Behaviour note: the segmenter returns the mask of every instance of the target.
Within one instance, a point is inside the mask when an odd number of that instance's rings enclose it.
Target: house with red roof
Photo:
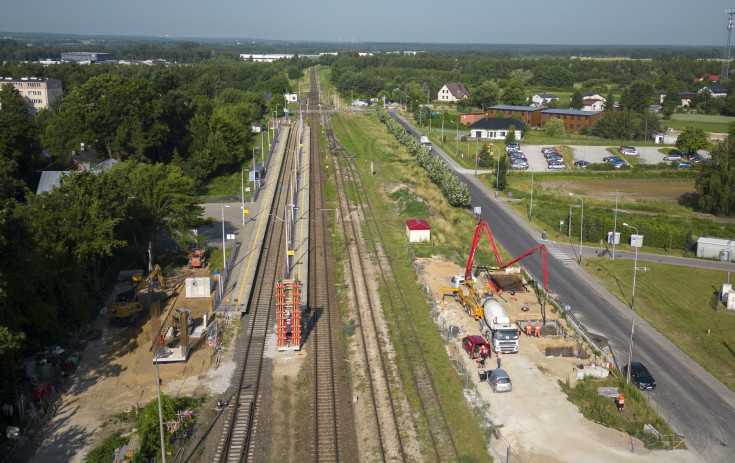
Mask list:
[[[694,79],[694,83],[696,83],[704,80],[708,80],[712,82],[718,82],[720,81],[720,77],[721,76],[717,75],[706,74],[701,77],[697,78]]]
[[[431,228],[427,221],[422,219],[411,219],[406,221],[406,229],[409,242],[418,242],[427,241],[427,242],[431,240]]]

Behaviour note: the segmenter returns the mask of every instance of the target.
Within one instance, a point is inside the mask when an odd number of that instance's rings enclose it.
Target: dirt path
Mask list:
[[[134,406],[143,406],[156,397],[155,378],[155,367],[152,361],[153,354],[149,351],[154,335],[150,320],[135,327],[111,327],[106,317],[98,317],[93,329],[99,334],[87,344],[77,370],[71,378],[69,389],[63,395],[63,404],[43,434],[43,438],[29,461],[34,463],[61,462],[82,462],[86,453],[101,442],[110,433],[102,425],[110,417]],[[205,338],[199,342],[191,338],[192,354],[186,363],[160,364],[159,371],[162,382],[162,392],[172,396],[191,396],[206,392],[202,380],[211,363],[211,358]],[[171,305],[190,308],[194,322],[201,321],[201,316],[211,303],[209,298],[197,299],[185,299],[183,294],[178,299],[173,297],[167,299],[168,305],[162,304],[162,322]]]

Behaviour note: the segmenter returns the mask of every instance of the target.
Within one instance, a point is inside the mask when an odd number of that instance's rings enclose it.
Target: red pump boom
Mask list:
[[[548,252],[546,246],[542,244],[530,250],[518,257],[506,263],[503,262],[488,224],[484,220],[480,220],[476,228],[472,246],[468,259],[465,272],[465,279],[469,281],[472,277],[471,272],[478,243],[483,230],[489,241],[499,265],[496,269],[502,269],[508,267],[526,257],[540,251],[542,260],[544,286],[544,290],[547,291],[547,274]]]

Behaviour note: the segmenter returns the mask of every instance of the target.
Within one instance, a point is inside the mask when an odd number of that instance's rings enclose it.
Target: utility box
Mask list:
[[[193,277],[189,278],[186,278],[185,282],[186,286],[186,298],[207,298],[211,296],[213,285],[213,280],[208,277]]]
[[[642,247],[643,239],[643,235],[633,234],[631,234],[630,239],[630,245],[633,247],[638,248]]]
[[[727,304],[726,306],[728,310],[735,310],[735,292],[732,292],[732,291],[728,293],[727,300]]]
[[[608,232],[607,237],[607,243],[611,245],[613,244],[617,245],[620,244],[620,232]],[[614,234],[614,239],[613,237]]]

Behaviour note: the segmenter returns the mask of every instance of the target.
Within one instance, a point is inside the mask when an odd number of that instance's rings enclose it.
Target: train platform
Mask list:
[[[289,278],[302,281],[302,305],[305,309],[307,293],[309,200],[308,187],[309,173],[308,138],[306,130],[297,121],[290,126],[283,126],[270,156],[263,161],[266,165],[266,173],[257,195],[250,201],[235,203],[211,203],[203,205],[205,209],[205,217],[219,218],[220,223],[225,222],[222,233],[230,248],[230,237],[235,239],[236,251],[225,285],[221,292],[221,301],[214,309],[229,318],[239,317],[249,311],[249,302],[267,227],[268,220],[277,188],[276,182],[286,154],[286,143],[291,132],[300,137],[300,157],[299,168],[296,172],[294,203],[290,210],[271,213],[280,220],[294,215],[290,221],[289,258]],[[254,185],[250,182],[251,193]],[[247,191],[244,198],[248,199]]]

